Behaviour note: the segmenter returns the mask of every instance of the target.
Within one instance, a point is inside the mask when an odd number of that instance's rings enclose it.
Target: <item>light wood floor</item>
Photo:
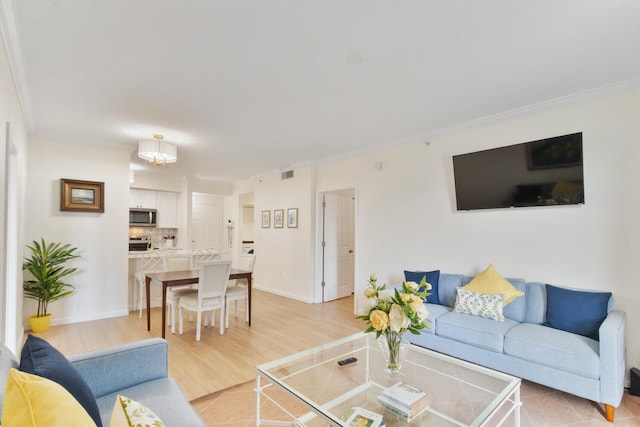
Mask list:
[[[195,342],[195,323],[190,324],[185,314],[185,330],[183,335],[173,335],[167,330],[166,338],[169,344],[169,374],[177,380],[190,400],[254,379],[256,365],[349,335],[363,330],[364,323],[354,318],[353,297],[322,304],[308,304],[257,290],[253,293],[252,316],[252,327],[246,326],[244,304],[239,302],[237,319],[231,313],[229,326],[224,335],[219,335],[217,315],[215,327],[203,328],[201,342]],[[67,355],[151,337],[160,337],[161,312],[159,308],[152,310],[151,332],[146,330],[146,313],[140,320],[137,311],[123,317],[51,327],[49,331],[37,334]]]

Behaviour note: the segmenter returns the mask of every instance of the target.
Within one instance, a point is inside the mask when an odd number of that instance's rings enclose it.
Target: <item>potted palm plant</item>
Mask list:
[[[31,331],[36,332],[46,331],[49,327],[51,316],[48,312],[48,304],[63,298],[73,293],[75,289],[73,285],[64,282],[63,279],[78,269],[74,267],[64,267],[66,262],[79,256],[74,254],[77,249],[68,244],[56,243],[46,243],[42,237],[40,243],[34,240],[32,245],[26,245],[31,252],[31,258],[25,258],[23,265],[23,271],[28,271],[32,278],[23,282],[24,297],[37,300],[37,313],[30,317]]]

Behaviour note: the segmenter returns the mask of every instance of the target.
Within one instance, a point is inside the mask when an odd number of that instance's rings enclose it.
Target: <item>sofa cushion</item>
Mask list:
[[[441,315],[451,312],[452,308],[442,305],[428,303],[424,303],[429,313],[428,318],[429,323],[427,323],[429,327],[426,329],[422,329],[421,332],[424,333],[435,334],[437,329],[437,325],[438,319]]]
[[[122,395],[118,395],[113,409],[109,427],[130,427],[143,426],[164,427],[165,425],[155,413],[145,406],[134,400]]]
[[[132,386],[98,398],[97,402],[104,425],[109,425],[117,396],[124,395],[140,403],[154,412],[167,426],[176,427],[188,427],[205,425],[193,406],[186,404],[188,400],[175,380],[169,377],[165,377]]]
[[[462,313],[492,319],[498,321],[504,321],[503,309],[505,298],[505,294],[485,294],[469,291],[462,288],[458,288],[457,293],[457,299],[453,311],[458,313]]]
[[[405,270],[404,272],[405,280],[414,282],[419,284],[421,282],[422,278],[426,276],[426,282],[430,284],[432,288],[428,293],[432,294],[427,297],[427,302],[434,304],[440,304],[438,291],[439,285],[440,270],[428,271],[409,271]]]
[[[64,356],[56,349],[43,339],[29,334],[22,350],[19,369],[24,372],[40,376],[56,382],[66,389],[84,408],[94,421],[97,426],[102,427],[100,415],[95,398],[86,382],[78,372]]]
[[[506,333],[504,347],[505,354],[535,363],[583,376],[596,379],[600,379],[600,370],[599,345],[597,341],[583,336],[539,325],[523,323],[516,326]]]
[[[40,427],[96,426],[96,424],[78,401],[63,387],[59,384],[46,378],[19,371],[15,369],[11,369],[7,378],[2,417],[1,422],[3,426]]]
[[[457,288],[461,286],[464,276],[460,274],[455,274],[441,273],[439,279],[439,296],[440,304],[449,307],[453,308],[454,307],[457,295]]]
[[[599,292],[581,291],[558,287],[547,284],[546,287],[547,297],[546,326],[581,335],[598,340],[599,337],[598,330],[608,313],[608,305],[612,294],[609,292]]]
[[[516,298],[524,295],[524,292],[518,290],[507,280],[502,277],[497,271],[491,262],[486,269],[474,277],[464,288],[470,291],[486,294],[505,294],[505,307]]]
[[[495,320],[452,312],[438,317],[437,324],[436,335],[497,352],[502,352],[505,332],[519,323],[506,318],[504,322],[497,322]]]
[[[544,284],[536,282],[527,283],[525,299],[526,299],[526,316],[524,320],[525,322],[535,324],[543,324],[546,320],[546,292]]]

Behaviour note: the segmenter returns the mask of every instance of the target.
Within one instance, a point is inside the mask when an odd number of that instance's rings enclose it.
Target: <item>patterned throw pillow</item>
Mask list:
[[[165,427],[164,423],[159,419],[155,413],[140,403],[122,395],[118,395],[113,409],[110,423],[110,427]]]
[[[469,291],[459,287],[457,290],[457,295],[454,308],[454,312],[468,314],[493,319],[502,322],[504,321],[503,309],[505,298],[505,294],[485,294]]]

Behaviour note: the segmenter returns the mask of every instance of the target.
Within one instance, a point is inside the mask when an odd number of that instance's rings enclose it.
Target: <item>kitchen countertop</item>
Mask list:
[[[167,255],[188,255],[192,253],[192,250],[177,248],[170,249],[156,249],[144,251],[129,251],[128,254],[129,259],[134,259],[141,258],[145,255],[150,255],[148,254],[156,255],[159,257]]]

